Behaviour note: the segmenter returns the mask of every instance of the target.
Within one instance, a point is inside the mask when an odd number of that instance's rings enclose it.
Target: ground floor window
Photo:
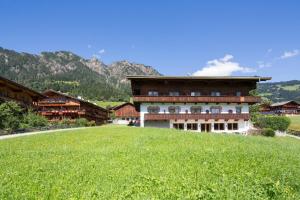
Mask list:
[[[214,123],[214,130],[225,130],[225,129],[224,126],[225,128],[224,123]]]
[[[184,123],[174,123],[173,126],[173,128],[178,129],[184,129]]]
[[[227,124],[228,130],[238,130],[238,123],[229,123]]]
[[[211,132],[211,124],[209,123],[202,123],[201,126],[201,132]]]
[[[187,130],[198,130],[198,124],[196,123],[187,123]]]

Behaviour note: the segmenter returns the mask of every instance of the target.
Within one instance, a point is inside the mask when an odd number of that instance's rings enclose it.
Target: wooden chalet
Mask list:
[[[45,96],[40,93],[33,90],[15,82],[0,76],[0,103],[2,103],[8,101],[13,101],[17,102],[21,106],[26,108],[31,107],[35,108],[37,105],[39,100],[44,98]]]
[[[285,102],[280,102],[274,103],[268,106],[264,105],[260,108],[261,113],[266,114],[270,114],[285,115],[289,115],[300,114],[300,105],[298,102],[294,101],[283,101]]]
[[[257,82],[271,80],[271,77],[262,77],[254,76],[248,77],[238,76],[240,77],[232,76],[170,76],[129,76],[127,77],[131,82],[131,86],[134,104],[140,114],[140,127],[148,127],[171,128],[204,132],[247,132],[252,126],[250,121],[249,106],[261,101],[260,97],[250,95],[251,91],[256,89]]]
[[[98,124],[103,124],[107,122],[108,116],[108,111],[105,109],[94,104],[62,93],[52,90],[48,90],[43,93],[46,97],[38,102],[39,109],[39,113],[49,119],[49,121],[59,121],[63,119],[69,119],[74,120],[78,118],[85,118],[90,121],[94,121]]]
[[[136,110],[135,106],[131,103],[127,102],[117,106],[115,106],[111,108],[111,112],[112,112],[114,116],[113,123],[118,124],[127,124],[131,121],[134,121],[139,120],[140,113],[136,111]]]

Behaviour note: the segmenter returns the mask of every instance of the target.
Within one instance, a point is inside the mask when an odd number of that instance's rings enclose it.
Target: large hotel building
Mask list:
[[[157,76],[153,77],[149,76],[129,76],[128,78],[131,82],[133,100],[138,112],[140,112],[140,127],[150,127],[173,128],[187,130],[192,130],[202,132],[247,132],[251,127],[249,108],[250,105],[260,102],[260,97],[250,95],[251,91],[255,90],[258,82],[263,81],[270,80],[270,77],[213,77],[198,77],[194,76],[178,77]]]

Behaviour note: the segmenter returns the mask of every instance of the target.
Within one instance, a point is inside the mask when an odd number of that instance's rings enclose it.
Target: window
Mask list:
[[[148,91],[148,96],[158,96],[158,91]]]
[[[210,109],[211,113],[213,114],[217,114],[221,113],[221,107],[219,106],[212,106]]]
[[[209,110],[206,110],[206,114],[209,114]]]
[[[191,113],[194,114],[201,113],[202,108],[200,107],[202,106],[192,106],[190,109]]]
[[[238,130],[238,123],[229,123],[227,124],[228,130]]]
[[[184,124],[182,123],[174,123],[173,126],[173,128],[178,129],[184,129]]]
[[[211,91],[211,96],[221,96],[220,92],[214,91],[212,93]]]
[[[239,91],[237,91],[236,94],[236,96],[241,96],[241,92]]]
[[[152,114],[156,114],[159,113],[160,109],[160,107],[158,106],[149,106],[147,109],[148,113]]]
[[[233,110],[230,109],[229,111],[228,109],[228,113],[231,114],[233,113]]]
[[[181,111],[180,106],[169,106],[168,109],[169,113],[174,114],[176,113],[180,113],[180,109]]]
[[[237,106],[236,108],[236,112],[237,114],[241,114],[242,112],[242,107],[241,106]]]
[[[224,123],[214,123],[214,130],[225,130],[224,127]]]
[[[196,123],[187,123],[187,130],[198,130],[198,124]]]
[[[177,91],[171,91],[170,93],[169,91],[169,96],[179,96],[179,92]]]
[[[193,91],[192,93],[191,91],[191,96],[201,96],[201,93],[197,91]]]

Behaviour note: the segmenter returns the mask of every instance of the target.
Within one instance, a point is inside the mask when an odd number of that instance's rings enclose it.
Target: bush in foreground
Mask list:
[[[263,131],[260,133],[264,136],[270,137],[274,137],[275,135],[275,131],[273,129],[269,128],[265,128],[261,130]]]
[[[6,130],[9,132],[11,132],[19,128],[23,119],[22,111],[23,113],[23,111],[21,107],[15,102],[11,102],[13,101],[9,102],[3,103],[0,105],[0,129]]]
[[[291,122],[289,118],[284,116],[260,116],[256,124],[259,128],[270,128],[274,130],[282,131],[286,131],[288,128]]]
[[[39,115],[35,113],[31,110],[30,110],[25,114],[24,115],[23,124],[24,128],[39,128],[48,126],[48,120],[43,116]]]

